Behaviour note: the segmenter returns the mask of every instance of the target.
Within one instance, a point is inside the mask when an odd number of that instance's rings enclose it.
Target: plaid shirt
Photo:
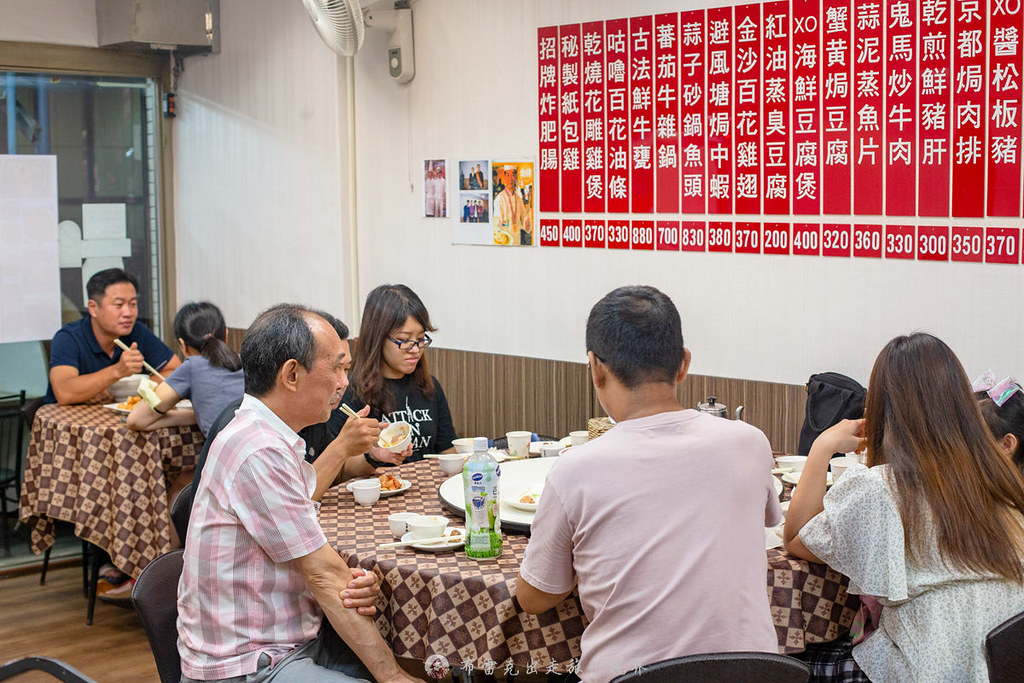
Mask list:
[[[302,439],[257,398],[246,394],[235,417],[214,440],[197,490],[188,530],[183,573],[178,586],[178,646],[183,673],[190,678],[204,680],[241,676],[256,672],[260,653],[267,653],[275,664],[292,650],[316,636],[323,615],[301,576],[286,563],[314,552],[327,542],[317,520],[318,504],[311,499],[316,480],[314,468],[304,460],[305,446]]]

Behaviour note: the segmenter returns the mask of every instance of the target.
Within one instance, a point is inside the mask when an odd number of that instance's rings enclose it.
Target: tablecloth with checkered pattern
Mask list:
[[[108,552],[114,565],[134,578],[157,556],[171,549],[171,522],[167,497],[168,486],[183,469],[193,469],[205,439],[196,425],[172,427],[146,432],[131,431],[124,423],[124,416],[100,405],[63,406],[52,404],[40,407],[33,423],[19,507],[19,518],[31,528],[31,548],[36,554],[47,550],[54,542],[54,519],[74,523],[76,535]]]
[[[392,513],[409,511],[424,514],[444,514],[459,526],[463,522],[440,504],[437,489],[447,477],[432,460],[400,466],[396,474],[414,483],[408,491],[379,501],[371,507],[358,506],[343,485],[329,490],[322,501],[319,520],[330,542],[351,565],[375,571],[381,580],[381,597],[378,603],[377,627],[398,656],[423,660],[432,655],[443,655],[453,667],[481,669],[513,663],[519,669],[569,671],[580,657],[580,639],[587,620],[575,595],[553,610],[538,616],[523,613],[513,599],[515,581],[528,539],[523,535],[506,534],[502,557],[490,560],[470,560],[461,549],[434,554],[406,548],[380,550],[376,546],[393,541],[387,518]],[[857,598],[846,592],[846,578],[823,565],[809,563],[777,550],[768,550],[767,588],[781,653],[801,652],[807,643],[832,640],[848,629],[858,606]]]

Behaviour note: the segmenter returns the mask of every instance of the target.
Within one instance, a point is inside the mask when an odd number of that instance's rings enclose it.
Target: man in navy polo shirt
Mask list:
[[[46,403],[74,404],[86,402],[106,390],[121,378],[142,372],[144,360],[156,369],[170,372],[180,365],[180,359],[143,324],[137,324],[138,308],[137,280],[123,270],[115,268],[101,271],[93,275],[87,283],[88,315],[77,321],[64,325],[53,337],[50,354],[49,386],[46,397]],[[131,349],[124,352],[113,342],[118,337]]]

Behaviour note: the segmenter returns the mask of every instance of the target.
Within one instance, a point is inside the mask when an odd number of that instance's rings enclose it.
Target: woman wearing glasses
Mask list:
[[[446,399],[440,384],[429,372],[424,354],[432,340],[428,333],[434,331],[427,310],[417,295],[405,285],[381,285],[370,292],[366,300],[348,388],[342,401],[358,412],[365,404],[370,406],[369,416],[385,422],[405,421],[412,425],[412,439],[409,450],[402,454],[405,462],[420,460],[427,453],[454,452],[452,441],[457,438]],[[367,461],[376,466],[390,464],[376,461],[367,453]]]

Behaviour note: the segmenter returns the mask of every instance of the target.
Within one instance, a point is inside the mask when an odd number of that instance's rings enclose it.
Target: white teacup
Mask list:
[[[589,442],[589,432],[585,430],[580,431],[573,431],[569,433],[572,446],[577,446]]]
[[[807,456],[797,455],[786,455],[776,458],[776,463],[779,468],[791,468],[795,472],[801,472],[805,465],[806,464]]]
[[[465,463],[466,457],[466,453],[451,453],[449,454],[439,454],[437,458],[440,468],[445,474],[452,475],[456,474],[462,471]]]
[[[391,531],[395,539],[401,539],[404,534],[411,530],[408,525],[409,521],[420,516],[418,513],[408,512],[402,512],[389,515],[388,520]]]
[[[833,484],[837,483],[839,479],[849,466],[858,460],[848,457],[836,457],[831,459],[830,463],[830,467],[833,477]]]
[[[448,523],[448,518],[437,515],[420,515],[407,521],[406,523],[412,535],[413,539],[426,539],[440,537],[443,535]]]
[[[528,431],[511,431],[506,433],[509,456],[513,458],[524,458],[529,456],[529,445],[532,437],[532,433]]]
[[[379,500],[381,492],[380,479],[367,479],[353,482],[350,486],[352,492],[356,503],[366,506],[372,505]]]
[[[558,442],[550,442],[542,445],[541,450],[541,457],[558,457],[563,448]]]
[[[474,443],[473,444],[474,439],[471,437],[461,438],[455,439],[452,443],[457,453],[473,453]]]

